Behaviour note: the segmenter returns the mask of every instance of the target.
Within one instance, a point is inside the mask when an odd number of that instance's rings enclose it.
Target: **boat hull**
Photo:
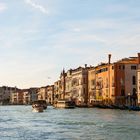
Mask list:
[[[33,107],[32,112],[43,112],[44,108],[43,110],[43,107],[38,107],[40,108],[34,108]]]
[[[75,104],[74,106],[73,102],[69,101],[61,100],[57,102],[54,106],[56,108],[62,108],[67,109],[71,109],[75,108]]]

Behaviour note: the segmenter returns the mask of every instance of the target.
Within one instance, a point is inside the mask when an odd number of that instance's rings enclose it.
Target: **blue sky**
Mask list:
[[[67,70],[70,68],[75,68],[79,66],[84,66],[84,64],[93,65],[97,65],[98,63],[107,61],[107,56],[110,52],[112,55],[112,61],[115,61],[124,57],[135,56],[140,52],[140,0],[0,0],[0,73],[0,85],[12,86],[16,86],[20,88],[37,87],[51,84],[59,78],[60,73],[63,68]]]

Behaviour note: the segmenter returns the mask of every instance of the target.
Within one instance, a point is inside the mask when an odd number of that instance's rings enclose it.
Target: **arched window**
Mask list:
[[[77,86],[79,82],[78,79],[74,78],[72,81],[72,86]]]
[[[133,75],[132,80],[133,85],[137,84],[136,83],[136,77],[134,76]]]

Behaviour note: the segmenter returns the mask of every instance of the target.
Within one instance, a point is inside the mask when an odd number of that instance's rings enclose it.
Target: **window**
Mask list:
[[[102,92],[100,90],[99,92],[99,96],[102,96]]]
[[[74,78],[72,81],[72,86],[76,86],[80,83],[78,83],[78,79]]]
[[[119,65],[119,69],[122,70],[126,69],[125,68],[125,65]]]
[[[84,87],[83,92],[84,96],[86,93],[86,89]]]
[[[91,81],[92,85],[92,86],[96,85],[96,81],[94,80]]]
[[[99,69],[96,73],[96,74],[108,71],[108,68],[102,68],[104,69]]]
[[[105,71],[108,71],[108,68],[105,68]]]
[[[137,67],[133,65],[131,66],[131,70],[136,70]]]
[[[112,89],[112,94],[114,97],[114,89]]]
[[[125,90],[123,89],[121,89],[121,96],[125,96]]]
[[[108,88],[108,78],[106,78],[106,88]]]
[[[132,84],[135,85],[136,85],[136,77],[134,75],[132,78]]]
[[[133,96],[136,96],[136,88],[133,88]]]
[[[116,86],[115,85],[114,77],[112,77],[112,87]]]

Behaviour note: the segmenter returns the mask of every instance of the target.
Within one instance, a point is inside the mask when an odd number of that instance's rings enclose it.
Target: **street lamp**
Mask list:
[[[131,94],[129,92],[128,94],[128,103],[129,101],[128,105],[130,106],[130,101],[131,103],[130,98]]]

